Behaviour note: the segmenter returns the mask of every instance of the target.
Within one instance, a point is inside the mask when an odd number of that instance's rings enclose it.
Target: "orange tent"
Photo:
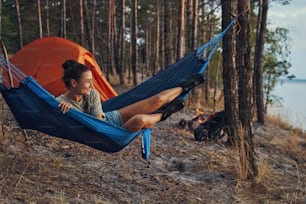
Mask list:
[[[66,91],[64,84],[61,80],[63,73],[62,65],[65,60],[72,59],[80,63],[84,64],[92,70],[93,76],[93,84],[95,89],[100,93],[101,101],[104,101],[117,95],[116,91],[113,89],[104,76],[99,66],[91,53],[81,46],[71,41],[57,37],[47,37],[45,38],[39,39],[32,42],[27,45],[10,58],[10,62],[13,64],[28,76],[32,76],[37,82],[53,95],[58,96]]]

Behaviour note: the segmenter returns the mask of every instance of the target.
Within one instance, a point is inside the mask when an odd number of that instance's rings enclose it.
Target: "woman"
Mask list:
[[[92,81],[93,77],[90,69],[84,65],[74,61],[75,60],[68,60],[63,63],[64,73],[62,80],[67,88],[67,92],[58,97],[59,105],[63,113],[67,113],[69,109],[73,107],[79,110],[92,115],[97,118],[118,126],[120,126],[132,132],[138,131],[144,128],[149,128],[154,126],[158,122],[164,120],[170,116],[170,115],[184,107],[184,100],[177,98],[180,95],[189,91],[196,86],[204,81],[204,77],[200,74],[192,76],[192,78],[182,83],[181,86],[165,90],[155,95],[125,107],[109,112],[103,112],[103,111],[99,95],[97,91],[93,89]],[[160,111],[156,112],[155,111],[160,109]]]

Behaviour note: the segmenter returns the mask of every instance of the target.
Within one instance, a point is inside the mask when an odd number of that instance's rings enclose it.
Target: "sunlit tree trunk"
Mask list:
[[[155,62],[153,70],[153,74],[157,73],[156,72],[156,70],[159,70],[160,62],[160,57],[159,59],[160,53],[160,11],[161,9],[160,0],[156,0],[156,33],[155,50]]]
[[[39,33],[39,37],[41,38],[43,37],[42,26],[42,20],[41,13],[40,0],[37,0],[37,11],[38,23]]]
[[[198,0],[193,0],[193,12],[192,31],[191,46],[191,50],[192,50],[196,49],[198,45],[197,44],[197,40],[198,36],[197,38],[198,30]]]
[[[178,22],[178,28],[177,45],[177,52],[176,59],[181,59],[179,58],[183,57],[185,50],[185,40],[184,36],[185,32],[185,0],[180,0],[179,5],[179,12],[178,17],[179,15]]]
[[[258,25],[257,24],[256,41],[255,54],[254,63],[255,85],[256,108],[257,112],[257,119],[259,123],[264,124],[265,122],[265,109],[264,104],[263,83],[263,67],[264,61],[263,57],[265,40],[266,26],[267,22],[268,4],[268,0],[259,0]]]
[[[250,0],[238,0],[238,8],[237,10],[239,14],[238,19],[241,29],[237,35],[236,54],[236,61],[239,77],[238,89],[239,97],[239,118],[241,125],[239,132],[239,138],[238,142],[240,155],[241,179],[253,179],[257,174],[257,168],[255,163],[254,148],[254,144],[253,142],[254,136],[252,128],[252,103],[253,89],[252,84],[253,74],[253,70],[251,66],[250,51],[251,51],[250,40]]]
[[[20,50],[23,46],[23,38],[22,25],[20,13],[19,1],[17,0],[15,0],[16,11],[18,24],[18,28],[19,42],[19,48]]]
[[[199,6],[201,10],[201,15],[200,32],[199,39],[201,43],[206,42],[206,35],[207,27],[204,23],[206,20],[206,0],[200,0],[200,2]]]

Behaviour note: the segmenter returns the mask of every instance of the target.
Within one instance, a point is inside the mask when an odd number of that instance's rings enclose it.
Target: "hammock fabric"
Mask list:
[[[58,106],[57,99],[44,88],[31,76],[26,76],[16,67],[0,56],[0,62],[4,72],[13,72],[14,80],[21,81],[17,88],[9,87],[7,74],[3,74],[3,80],[0,86],[2,95],[22,129],[33,129],[57,137],[75,141],[105,152],[117,152],[121,150],[134,140],[137,136],[142,135],[142,157],[148,159],[150,151],[150,141],[151,129],[144,129],[138,132],[131,132],[121,127],[111,125],[92,116],[71,108],[68,113],[63,114]],[[197,49],[191,52],[181,59],[158,73],[157,74],[141,84],[122,94],[103,102],[103,109],[106,111],[114,110],[156,94],[163,90],[175,87],[180,84],[183,80],[195,73],[203,73],[205,70],[213,54],[216,50],[222,38],[234,21],[232,21],[224,31],[216,36],[211,40]],[[188,93],[180,97],[186,98]]]

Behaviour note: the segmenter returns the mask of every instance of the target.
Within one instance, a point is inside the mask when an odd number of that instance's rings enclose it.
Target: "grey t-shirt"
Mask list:
[[[100,100],[99,93],[95,90],[93,89],[89,92],[91,93],[87,96],[84,95],[81,100],[82,101],[77,102],[65,96],[65,94],[63,94],[57,97],[57,100],[60,101],[64,100],[65,101],[70,103],[77,109],[81,111],[89,114],[95,116],[101,114],[103,119],[106,118],[102,109],[102,105]]]

